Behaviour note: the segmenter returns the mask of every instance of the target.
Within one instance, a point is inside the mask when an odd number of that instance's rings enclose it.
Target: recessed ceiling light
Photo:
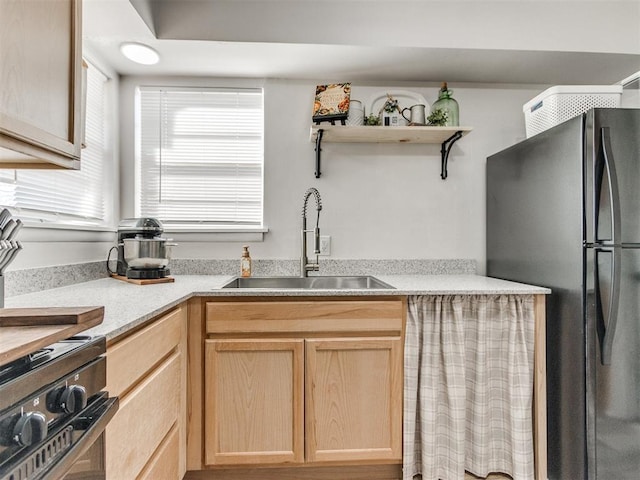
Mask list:
[[[120,47],[122,54],[129,59],[137,63],[145,65],[152,65],[158,63],[159,59],[159,54],[152,48],[146,45],[139,43],[127,42],[129,43],[123,43]]]

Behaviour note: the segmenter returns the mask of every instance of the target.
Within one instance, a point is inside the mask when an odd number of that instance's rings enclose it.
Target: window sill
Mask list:
[[[237,228],[178,228],[169,226],[165,226],[163,236],[181,242],[262,242],[264,239],[264,234],[268,232],[268,228],[264,227],[246,228],[247,229]]]
[[[53,242],[113,242],[115,239],[115,227],[101,227],[93,226],[40,224],[42,223],[24,221],[24,228],[17,235],[15,239],[24,242],[42,242],[46,243]]]

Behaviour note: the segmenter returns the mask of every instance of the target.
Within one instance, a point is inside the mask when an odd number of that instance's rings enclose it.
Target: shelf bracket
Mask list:
[[[315,150],[316,154],[315,163],[315,178],[320,178],[321,174],[320,168],[321,160],[321,146],[322,138],[324,130],[322,129],[318,129],[317,133]]]
[[[442,143],[441,148],[441,179],[445,180],[448,175],[447,168],[448,158],[452,147],[455,142],[463,136],[463,131],[458,131]]]

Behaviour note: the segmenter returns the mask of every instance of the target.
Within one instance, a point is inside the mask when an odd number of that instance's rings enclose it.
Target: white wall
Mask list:
[[[440,145],[336,144],[324,143],[322,147],[322,177],[314,178],[314,144],[309,141],[310,116],[315,84],[324,82],[316,81],[264,80],[265,98],[265,222],[269,229],[262,242],[228,242],[224,241],[198,242],[179,241],[175,258],[239,258],[242,243],[249,243],[253,258],[274,259],[290,259],[299,257],[299,233],[303,193],[312,185],[321,192],[323,203],[320,224],[322,234],[332,236],[332,259],[351,259],[420,258],[424,259],[469,258],[477,260],[479,273],[484,273],[485,252],[485,171],[486,157],[524,138],[523,104],[540,92],[541,88],[504,86],[450,85],[460,105],[460,123],[474,129],[454,146],[449,160],[449,179],[440,180]],[[135,86],[141,84],[190,84],[209,85],[228,84],[229,80],[140,78],[121,78],[121,127],[122,217],[133,215],[133,111],[131,107]],[[368,108],[368,99],[377,93],[402,89],[422,94],[430,104],[437,99],[438,85],[404,85],[353,85],[352,98],[363,100]]]
[[[440,180],[440,145],[322,144],[322,178],[314,179],[314,144],[309,141],[310,115],[315,85],[327,80],[313,81],[182,78],[126,78],[120,79],[120,188],[121,208],[116,218],[133,216],[134,160],[133,133],[133,91],[137,84],[178,84],[263,86],[265,90],[265,222],[269,229],[262,242],[249,242],[253,258],[287,259],[298,258],[300,221],[303,192],[313,185],[321,192],[324,207],[321,216],[321,232],[332,237],[332,259],[421,258],[425,259],[466,258],[476,259],[479,273],[484,273],[485,251],[485,164],[487,156],[524,138],[523,104],[541,91],[542,87],[497,85],[450,85],[460,105],[460,123],[474,129],[454,146],[449,162],[449,179]],[[104,260],[115,238],[113,234],[68,233],[59,231],[24,231],[20,234],[26,247],[9,270]],[[226,241],[218,236],[207,242],[180,241],[175,253],[176,258],[238,258],[243,241]],[[422,94],[431,104],[437,99],[438,84],[356,85],[352,88],[352,97],[363,101],[368,109],[368,100],[377,93],[402,89]]]

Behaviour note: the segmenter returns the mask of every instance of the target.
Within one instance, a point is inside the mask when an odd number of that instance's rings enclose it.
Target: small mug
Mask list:
[[[422,104],[417,104],[407,108],[404,108],[401,112],[402,116],[411,124],[426,124],[426,106]],[[411,115],[408,117],[404,114],[408,109]]]

